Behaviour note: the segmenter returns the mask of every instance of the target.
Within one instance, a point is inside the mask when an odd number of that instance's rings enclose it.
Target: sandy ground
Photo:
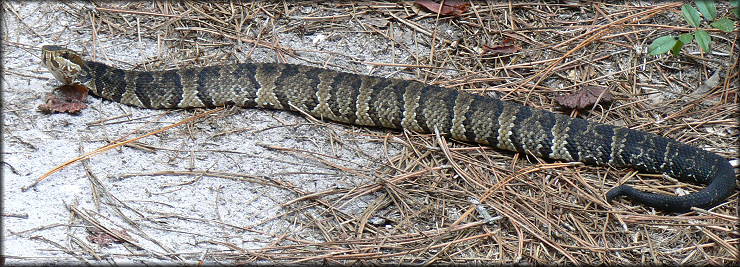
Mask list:
[[[26,192],[20,190],[54,167],[129,133],[137,136],[190,117],[194,111],[168,112],[133,108],[91,97],[88,108],[78,115],[59,114],[47,115],[37,111],[44,95],[59,84],[40,64],[40,46],[47,44],[60,44],[90,54],[95,53],[101,61],[124,68],[170,51],[158,51],[156,41],[145,39],[95,36],[97,51],[89,51],[92,41],[91,30],[78,27],[74,17],[67,13],[67,4],[8,1],[4,19],[3,96],[3,215],[3,253],[7,263],[79,262],[75,252],[66,251],[67,244],[80,243],[97,246],[79,220],[70,220],[72,207],[115,229],[129,229],[126,233],[145,250],[128,251],[122,246],[112,246],[105,250],[111,263],[174,261],[193,262],[206,252],[216,252],[224,248],[219,242],[234,244],[246,249],[263,247],[275,241],[281,233],[302,230],[281,204],[298,197],[294,190],[313,192],[335,188],[344,188],[366,181],[315,160],[267,148],[271,146],[299,149],[325,155],[324,159],[350,169],[366,169],[386,161],[385,153],[368,155],[357,151],[386,151],[390,155],[397,153],[392,145],[372,136],[347,133],[351,131],[370,133],[365,129],[348,126],[314,126],[307,118],[288,112],[236,109],[218,113],[200,122],[178,127],[139,141],[137,147],[123,147],[106,152],[92,158],[84,164],[76,163],[55,173]],[[280,36],[282,45],[293,48],[338,52],[345,56],[333,62],[366,74],[370,69],[363,65],[350,65],[346,59],[351,58],[380,62],[392,62],[386,47],[368,35],[357,35],[352,39],[338,38],[323,40],[326,36],[296,36],[287,32]],[[260,62],[275,62],[275,54],[257,47],[249,60]],[[343,207],[348,213],[356,212],[373,200],[371,195],[355,200],[356,207]],[[329,57],[327,53],[304,53],[306,57],[320,61]],[[204,171],[230,174],[231,178],[199,176]],[[96,190],[107,190],[102,199],[102,209],[96,208]],[[290,190],[270,185],[272,179],[296,187]],[[192,172],[184,175],[154,175],[166,171]],[[386,68],[371,74],[390,74],[394,69]],[[241,181],[236,178],[251,178],[259,182]],[[339,137],[350,142],[339,143],[333,140]],[[80,4],[69,4],[75,7],[90,8]],[[93,188],[91,180],[102,186]]]

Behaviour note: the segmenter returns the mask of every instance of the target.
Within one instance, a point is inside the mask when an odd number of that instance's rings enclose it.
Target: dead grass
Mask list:
[[[141,70],[232,62],[261,48],[271,48],[279,62],[290,56],[311,64],[357,71],[348,65],[334,63],[340,59],[359,65],[387,66],[426,82],[477,93],[494,95],[531,106],[565,113],[551,99],[585,85],[607,86],[617,99],[610,105],[600,105],[571,115],[666,136],[715,152],[728,158],[736,158],[738,88],[737,31],[731,34],[713,32],[715,54],[701,54],[695,45],[688,45],[679,57],[645,55],[646,46],[658,36],[688,32],[678,11],[681,3],[643,6],[595,3],[550,4],[476,3],[459,17],[438,16],[407,3],[377,2],[343,3],[290,2],[286,3],[248,2],[199,3],[147,2],[101,4],[92,12],[80,10],[81,23],[100,33],[158,40],[161,50],[175,51],[147,62],[123,62]],[[293,233],[263,233],[277,238],[271,245],[258,250],[247,250],[233,244],[221,243],[223,250],[209,252],[212,258],[247,263],[259,260],[282,262],[361,264],[394,263],[521,263],[558,264],[571,263],[736,264],[738,256],[737,195],[710,211],[698,210],[679,215],[657,212],[624,200],[609,204],[603,199],[606,190],[624,182],[643,190],[673,194],[678,187],[694,191],[703,187],[630,170],[559,163],[429,135],[375,130],[354,132],[376,140],[402,146],[402,153],[391,157],[377,169],[358,170],[333,163],[330,155],[288,148],[272,147],[367,179],[367,184],[354,188],[309,193],[267,177],[268,182],[302,196],[284,204],[286,212],[302,230],[314,232],[324,240],[309,240]],[[374,35],[384,38],[398,54],[408,55],[390,62],[366,62],[333,52],[295,49],[283,43],[278,34],[287,32],[302,36],[325,33],[335,38],[352,38],[353,34]],[[497,45],[509,37],[522,47],[521,52],[499,55],[481,54],[481,47]],[[371,194],[375,201],[360,214],[348,214],[341,209],[358,197]],[[696,88],[721,68],[719,86],[697,93]],[[323,62],[301,56],[308,52],[326,55]],[[420,53],[407,41],[411,35],[415,45],[427,47],[430,53]],[[346,127],[313,121],[339,131],[349,131]],[[312,7],[310,16],[297,12],[303,7]],[[719,10],[727,10],[726,3],[720,1]],[[380,153],[358,149],[358,153]],[[336,139],[341,144],[353,141]]]

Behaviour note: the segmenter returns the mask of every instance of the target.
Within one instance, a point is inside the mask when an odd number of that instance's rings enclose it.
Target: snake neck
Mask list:
[[[95,71],[94,66],[103,64],[97,62],[89,61],[85,61],[85,64],[82,65],[79,74],[75,79],[75,83],[84,86],[96,95],[100,95],[96,87],[95,80],[96,75]]]

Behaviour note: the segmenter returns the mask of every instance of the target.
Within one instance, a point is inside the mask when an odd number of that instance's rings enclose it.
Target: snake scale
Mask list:
[[[399,129],[403,128],[423,133],[441,132],[457,140],[477,143],[553,159],[632,168],[649,173],[663,173],[683,181],[707,184],[703,190],[681,196],[671,196],[640,191],[623,184],[608,191],[606,197],[609,202],[619,196],[625,196],[639,203],[666,211],[687,212],[691,207],[710,208],[720,203],[733,194],[736,184],[735,172],[727,159],[710,152],[660,136],[626,128],[592,122],[493,98],[407,80],[377,77],[336,71],[309,66],[275,63],[246,63],[157,71],[131,71],[113,67],[97,62],[84,60],[74,51],[58,46],[43,46],[42,61],[60,81],[66,84],[77,83],[86,87],[95,95],[113,101],[142,108],[159,109],[210,107],[233,105],[242,107],[302,111],[316,117],[343,123]]]

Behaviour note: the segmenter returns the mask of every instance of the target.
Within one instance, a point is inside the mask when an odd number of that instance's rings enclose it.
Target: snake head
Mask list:
[[[79,74],[82,69],[83,62],[79,54],[71,50],[61,46],[53,45],[42,46],[42,62],[59,81],[65,84],[72,84]]]

